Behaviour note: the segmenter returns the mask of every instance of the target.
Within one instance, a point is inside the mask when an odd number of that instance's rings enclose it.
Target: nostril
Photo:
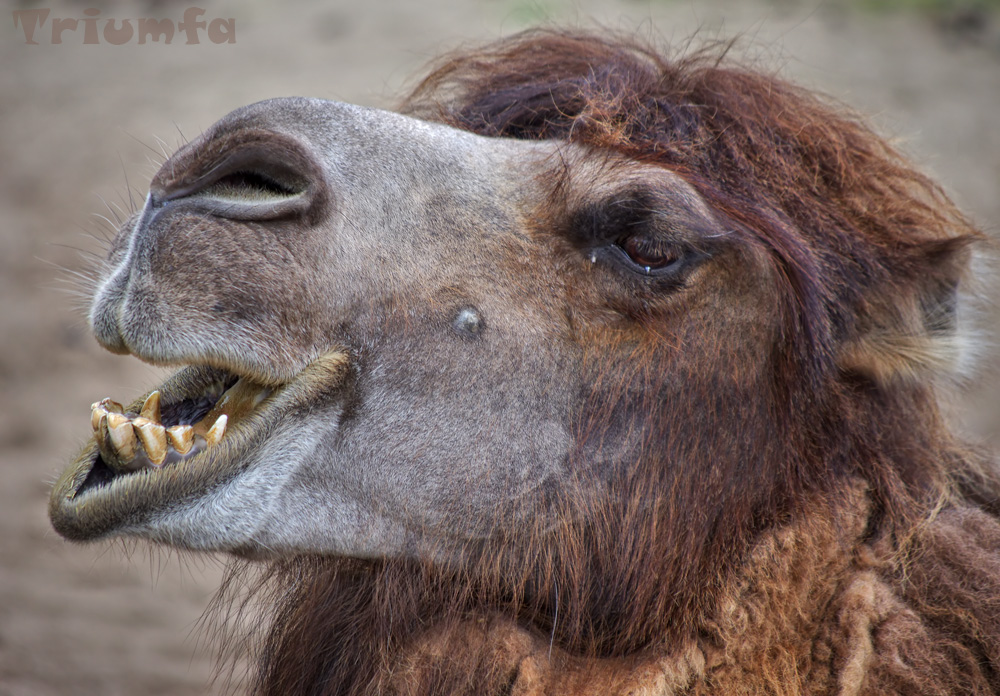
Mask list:
[[[266,173],[250,170],[240,170],[226,175],[213,183],[207,190],[223,196],[253,199],[262,199],[293,196],[303,192],[305,187],[281,181]]]
[[[178,162],[169,161],[154,180],[152,188],[159,202],[172,205],[184,204],[216,216],[237,220],[270,220],[307,214],[312,217],[323,197],[323,173],[303,146],[278,134],[254,132],[232,134],[222,148],[204,148],[187,155],[183,174],[174,177],[173,171]]]
[[[246,162],[234,161],[216,169],[191,186],[168,194],[166,201],[189,201],[208,212],[225,218],[241,220],[265,220],[301,214],[309,207],[310,183],[297,172],[270,162]]]

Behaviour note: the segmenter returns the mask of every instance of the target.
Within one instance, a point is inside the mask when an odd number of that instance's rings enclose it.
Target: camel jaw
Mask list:
[[[289,382],[272,388],[259,385],[223,369],[201,365],[182,368],[153,391],[159,393],[163,427],[196,421],[199,434],[183,455],[168,444],[169,453],[162,457],[139,436],[135,441],[136,454],[126,461],[107,462],[109,446],[102,441],[101,431],[107,436],[106,416],[78,456],[60,475],[50,494],[49,517],[57,533],[72,541],[89,541],[114,536],[132,535],[152,538],[150,522],[179,508],[197,503],[219,487],[249,471],[276,429],[297,409],[342,388],[347,373],[348,359],[346,352],[333,351],[313,361]],[[140,427],[145,424],[150,399],[148,393],[125,408],[123,417]],[[177,538],[161,540],[177,544]]]

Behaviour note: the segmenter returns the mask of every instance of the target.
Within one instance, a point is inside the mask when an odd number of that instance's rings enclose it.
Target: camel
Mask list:
[[[255,591],[266,628],[255,648],[254,694],[984,694],[1000,692],[1000,473],[992,456],[961,436],[947,406],[966,341],[960,299],[970,280],[970,256],[985,238],[941,190],[855,115],[822,97],[729,60],[718,46],[673,59],[632,38],[574,31],[536,30],[444,57],[394,112],[300,97],[275,99],[238,108],[170,157],[151,181],[148,196],[111,243],[88,317],[96,339],[109,350],[180,370],[126,406],[107,397],[91,406],[91,438],[51,491],[50,518],[58,533],[74,542],[126,537],[233,556],[236,577],[250,565],[267,568]]]

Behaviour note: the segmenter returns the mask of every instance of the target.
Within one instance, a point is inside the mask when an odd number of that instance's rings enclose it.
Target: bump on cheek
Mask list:
[[[485,323],[478,309],[474,307],[465,307],[460,310],[453,321],[452,326],[459,335],[469,338],[479,338],[485,328]]]

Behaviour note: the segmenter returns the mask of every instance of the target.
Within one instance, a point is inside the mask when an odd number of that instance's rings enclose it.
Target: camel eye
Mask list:
[[[676,249],[667,248],[653,240],[640,235],[635,235],[618,242],[618,246],[628,258],[630,262],[644,270],[647,274],[659,270],[665,269],[677,263],[681,258]]]

